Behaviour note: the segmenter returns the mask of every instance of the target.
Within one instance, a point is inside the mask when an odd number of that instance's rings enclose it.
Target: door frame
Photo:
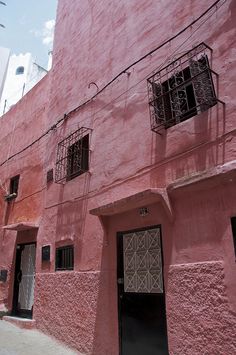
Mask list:
[[[164,279],[164,260],[162,240],[162,229],[161,224],[157,224],[159,225],[154,225],[137,228],[124,231],[120,231],[116,233],[116,241],[117,269],[117,276],[116,280],[117,284],[117,296],[118,318],[118,325],[119,347],[119,355],[122,355],[122,315],[121,306],[120,289],[123,285],[118,282],[118,279],[122,278],[122,275],[124,278],[123,250],[123,240],[122,236],[125,234],[143,231],[158,228],[160,228],[160,243],[161,249],[162,267],[163,289],[163,293],[165,304],[165,310],[166,324],[166,328],[167,346],[168,344],[168,330],[167,325],[166,302],[165,284]]]
[[[12,308],[11,315],[14,316],[25,318],[32,318],[33,314],[33,310],[20,310],[18,309],[19,289],[19,283],[17,280],[18,273],[20,269],[21,259],[21,254],[23,250],[23,248],[19,255],[18,250],[28,245],[35,245],[35,250],[36,252],[37,243],[35,242],[29,242],[25,243],[17,243],[15,250],[16,250],[15,255],[14,279],[13,290]],[[35,261],[35,270],[36,268],[36,259]]]

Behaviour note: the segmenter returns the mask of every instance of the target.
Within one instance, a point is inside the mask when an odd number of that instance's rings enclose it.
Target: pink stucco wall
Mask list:
[[[233,0],[228,0],[200,22],[125,73],[90,103],[79,110],[41,140],[0,168],[1,181],[8,184],[11,176],[21,173],[19,196],[9,207],[0,199],[1,225],[10,224],[21,220],[40,223],[37,238],[36,281],[34,315],[37,327],[87,354],[102,355],[118,355],[117,291],[116,286],[116,232],[160,224],[162,229],[169,350],[172,355],[198,355],[202,353],[232,354],[236,353],[235,334],[236,291],[235,262],[230,217],[236,215],[235,168],[235,118],[236,66],[234,58],[236,29],[234,24],[236,5]],[[72,109],[96,93],[95,82],[100,90],[112,77],[138,58],[184,27],[203,12],[213,2],[192,0],[174,2],[170,0],[157,2],[153,0],[91,1],[59,0],[52,71],[8,113],[0,121],[0,162],[26,146]],[[188,50],[200,42],[205,42],[213,49],[212,67],[219,74],[218,97],[226,103],[224,112],[222,105],[217,105],[205,112],[169,129],[161,136],[151,133],[150,126],[146,78],[170,57]],[[91,140],[90,171],[64,184],[46,184],[46,171],[55,167],[57,143],[80,126],[92,128]],[[146,200],[150,213],[145,218],[140,217],[136,208],[121,213],[118,209],[114,215],[105,217],[101,223],[98,217],[88,214],[90,210],[142,191],[148,188],[167,188],[173,213],[173,220],[169,219],[161,203]],[[0,267],[10,270],[7,284],[0,283],[0,301],[11,307],[15,243],[27,237],[9,231],[0,233]],[[69,244],[75,245],[75,266],[73,272],[55,272],[55,247]],[[51,262],[41,264],[41,246],[51,244]]]

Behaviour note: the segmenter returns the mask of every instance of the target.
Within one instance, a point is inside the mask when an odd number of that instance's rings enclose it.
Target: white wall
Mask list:
[[[2,92],[4,85],[4,84],[6,77],[9,60],[10,54],[10,50],[6,48],[0,47],[0,97],[1,99]]]
[[[0,104],[0,116],[7,111],[22,98],[22,96],[28,92],[31,88],[47,74],[47,71],[36,64],[35,64],[33,56],[29,53],[17,55],[14,54],[10,57],[7,74],[3,91]],[[16,74],[17,68],[24,67],[24,73],[19,75]]]

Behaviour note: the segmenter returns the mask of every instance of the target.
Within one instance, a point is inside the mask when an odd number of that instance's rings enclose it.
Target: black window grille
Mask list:
[[[15,194],[15,198],[16,197],[18,193],[19,181],[20,175],[19,175],[12,177],[10,180],[10,192],[11,196],[13,194]]]
[[[89,140],[91,129],[84,127],[82,127],[70,135],[58,144],[56,165],[55,178],[55,182],[60,182],[64,180],[70,180],[84,173],[89,170]]]
[[[56,265],[55,269],[59,271],[60,270],[73,270],[74,266],[74,246],[72,245],[68,246],[67,246],[56,248]]]
[[[233,237],[234,248],[235,256],[236,259],[236,217],[232,217],[231,220],[231,225]]]
[[[206,44],[202,43],[200,45],[189,51],[165,67],[148,79],[149,102],[151,122],[151,129],[158,134],[162,129],[166,129],[192,117],[208,109],[216,104],[218,100],[215,92],[214,83],[214,79],[217,75],[210,67],[209,59],[212,51]]]

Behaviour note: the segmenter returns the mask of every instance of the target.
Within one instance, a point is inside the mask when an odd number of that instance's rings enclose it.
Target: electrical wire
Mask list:
[[[15,153],[9,157],[0,164],[0,167],[4,165],[8,161],[28,149],[52,131],[56,129],[59,124],[68,119],[68,117],[72,115],[78,111],[86,105],[91,102],[106,89],[113,83],[122,75],[126,73],[130,69],[134,66],[163,47],[167,44],[171,42],[188,29],[190,28],[201,19],[209,12],[219,4],[222,0],[217,0],[200,15],[194,20],[189,24],[179,31],[172,37],[166,40],[156,47],[144,55],[124,69],[114,77],[95,94],[90,98],[79,105],[67,113],[65,113],[63,117],[59,119],[46,131],[40,136],[28,145],[19,151]],[[227,1],[224,0],[223,4]]]

